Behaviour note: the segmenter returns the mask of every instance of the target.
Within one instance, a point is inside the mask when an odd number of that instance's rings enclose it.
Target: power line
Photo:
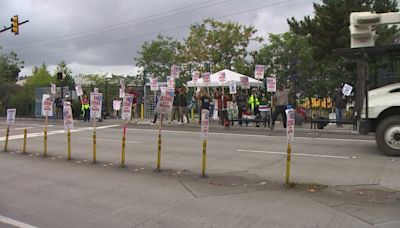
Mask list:
[[[73,51],[88,49],[94,47],[105,46],[116,43],[123,42],[129,40],[147,36],[149,35],[158,34],[164,32],[175,30],[182,28],[186,28],[193,24],[183,24],[185,25],[181,25],[168,28],[154,32],[151,32],[139,35],[127,37],[120,39],[115,40],[99,44],[82,47],[71,49],[65,52],[64,51],[64,55],[70,55],[75,53],[70,53],[71,52],[75,52]],[[217,17],[214,18],[216,19],[220,19],[238,15],[254,11],[279,5],[294,1],[296,0],[283,0],[285,1],[281,1],[273,3],[272,3],[257,7],[241,11],[236,12],[229,14]],[[26,58],[30,58],[45,55],[54,55],[55,53],[48,52],[46,53],[41,53],[24,57]],[[65,54],[65,53],[69,53],[71,54]]]
[[[54,37],[48,39],[22,43],[8,45],[9,47],[13,47],[23,45],[19,48],[24,48],[37,45],[43,43],[54,43],[63,42],[71,40],[83,38],[92,36],[96,36],[96,34],[118,30],[125,28],[134,26],[144,24],[162,19],[164,19],[182,14],[196,10],[202,9],[219,5],[223,4],[227,2],[234,1],[232,0],[227,0],[194,8],[191,7],[198,5],[200,5],[206,2],[215,1],[213,0],[202,1],[202,2],[187,6],[178,8],[173,10],[166,11],[144,17],[134,19],[106,26],[96,28],[79,32],[68,34],[66,34]],[[193,8],[181,12],[173,13],[173,12],[182,10],[182,9]],[[142,21],[137,23],[131,24],[131,22]],[[160,16],[160,14],[168,14],[164,16]],[[62,41],[56,41],[60,39]]]

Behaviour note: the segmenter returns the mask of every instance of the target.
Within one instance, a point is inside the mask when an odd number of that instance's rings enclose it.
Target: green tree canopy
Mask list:
[[[34,66],[32,70],[32,76],[27,78],[26,85],[26,86],[34,88],[37,87],[46,87],[50,86],[50,83],[54,83],[55,81],[54,77],[52,77],[47,68],[47,65],[44,63],[39,66]]]
[[[9,82],[13,82],[17,81],[17,79],[18,75],[23,67],[24,62],[19,59],[16,53],[12,52],[11,52],[7,54],[1,52],[2,48],[0,46],[0,80]]]
[[[72,75],[72,72],[68,67],[65,61],[63,60],[57,64],[57,65],[55,70],[53,76],[57,86],[61,86],[61,85],[70,87],[70,89],[73,89],[75,85],[75,82]],[[64,77],[63,81],[57,80],[57,74],[58,72],[62,72],[63,73],[65,77]]]
[[[135,61],[137,61],[136,66],[141,67],[144,71],[138,76],[143,78],[143,75],[145,72],[146,76],[153,75],[153,76],[164,80],[170,73],[170,68],[172,64],[179,64],[178,57],[181,44],[177,41],[170,37],[165,37],[159,34],[156,39],[151,42],[146,42],[142,45],[141,49],[138,53],[139,57],[135,58]]]

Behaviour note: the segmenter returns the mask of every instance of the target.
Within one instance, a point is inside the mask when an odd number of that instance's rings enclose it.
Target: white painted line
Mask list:
[[[105,139],[97,138],[96,141],[103,141],[116,142],[120,143],[122,142],[121,140]],[[126,143],[137,144],[142,142],[134,141],[126,141]],[[77,139],[84,140],[93,140],[92,138],[88,138],[80,137]]]
[[[327,155],[313,154],[295,153],[291,153],[291,155],[296,156],[301,156],[314,157],[327,158],[344,159],[349,159],[352,157],[345,156]],[[239,149],[236,151],[241,152],[257,153],[270,154],[274,154],[284,155],[288,154],[285,152],[267,151],[249,150]]]
[[[32,129],[36,127],[23,127],[21,128],[10,128],[10,131],[17,130]],[[0,132],[4,132],[7,130],[5,129],[1,129]]]
[[[42,132],[39,132],[35,133],[31,133],[27,134],[27,138],[40,137],[44,135],[44,133]],[[58,134],[62,134],[67,132],[63,130],[56,130],[54,131],[49,131],[47,134],[48,136]],[[21,139],[25,136],[22,134],[18,134],[20,135],[13,135],[9,137],[9,140],[20,139]],[[94,128],[92,127],[88,128],[79,128],[71,130],[71,132],[80,132],[86,130],[91,130]],[[112,128],[121,125],[107,125],[99,127],[96,129],[101,129]],[[3,141],[5,141],[5,137],[0,137],[0,142]]]
[[[35,226],[33,226],[16,220],[6,217],[0,215],[0,222],[3,223],[13,226],[21,228],[38,228]]]
[[[258,138],[272,138],[281,139],[282,141],[286,141],[286,136],[273,136],[263,135],[245,134],[227,133],[223,133],[209,132],[209,135],[231,136],[249,137],[253,138],[257,137]],[[347,139],[327,138],[303,137],[296,137],[295,135],[295,140],[299,139],[304,140],[318,140],[335,141],[354,142],[371,143],[375,143],[375,140],[367,139],[364,140],[360,139]],[[185,131],[162,130],[162,132],[170,133],[187,134],[193,134],[197,135],[201,133],[199,132]],[[127,128],[128,130],[133,131],[137,131],[158,132],[158,129],[143,129],[131,128]]]

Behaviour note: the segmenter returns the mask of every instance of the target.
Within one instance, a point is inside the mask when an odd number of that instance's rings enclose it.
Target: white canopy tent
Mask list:
[[[248,77],[249,79],[249,85],[252,87],[262,87],[263,83],[251,77],[226,69],[220,71],[210,75],[210,81],[208,85],[206,85],[203,81],[203,77],[199,78],[196,83],[192,80],[187,82],[187,87],[218,87],[222,86],[222,84],[219,80],[219,74],[224,71],[226,80],[225,78],[224,86],[228,87],[230,81],[235,81],[236,85],[239,86],[241,85],[240,77]]]

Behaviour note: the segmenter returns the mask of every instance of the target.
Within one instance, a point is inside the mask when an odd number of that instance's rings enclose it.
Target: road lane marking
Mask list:
[[[299,139],[306,140],[320,140],[335,141],[354,142],[371,143],[375,143],[375,140],[371,139],[347,139],[329,138],[325,138],[305,137],[296,137],[295,135],[295,140]],[[282,139],[283,141],[287,140],[285,135],[277,136],[262,135],[246,134],[226,133],[224,133],[210,132],[207,134],[211,135],[230,136],[253,137],[252,138],[256,137],[261,138],[273,138]],[[200,134],[200,132],[184,131],[163,130],[161,131],[163,132],[170,133],[191,134]],[[143,129],[127,128],[128,130],[133,131],[142,131],[153,132],[157,132],[160,130],[150,129]]]
[[[10,131],[17,130],[32,129],[36,127],[23,127],[21,128],[10,128]],[[4,132],[7,130],[5,129],[1,129],[0,132]]]
[[[27,138],[40,137],[44,135],[44,133],[42,132],[39,132],[35,133],[31,133],[27,134]],[[48,136],[58,134],[66,134],[66,131],[62,130],[57,130],[53,131],[49,131],[47,134]],[[13,135],[9,136],[9,140],[20,139],[24,138],[24,135],[22,134],[18,134],[20,135]],[[89,127],[87,128],[79,128],[71,130],[71,132],[79,132],[87,130],[92,130],[93,128],[94,127]],[[116,127],[121,125],[107,125],[103,126],[97,127],[97,129],[103,129]],[[0,142],[3,141],[5,141],[5,137],[0,137]]]
[[[313,154],[295,153],[291,153],[291,155],[296,156],[301,156],[314,157],[327,158],[344,159],[349,159],[352,157],[345,156],[327,155]],[[237,149],[238,152],[244,152],[255,153],[272,154],[285,155],[288,153],[284,152],[268,151],[249,150],[242,149]]]
[[[20,221],[15,220],[7,217],[3,216],[0,215],[0,222],[3,223],[13,226],[21,228],[38,228],[38,227],[27,224]]]
[[[96,138],[96,141],[103,141],[116,142],[121,143],[121,140],[107,139]],[[136,144],[140,143],[142,142],[134,141],[124,141],[127,143]],[[93,138],[88,138],[80,137],[77,139],[84,140],[93,140]]]

